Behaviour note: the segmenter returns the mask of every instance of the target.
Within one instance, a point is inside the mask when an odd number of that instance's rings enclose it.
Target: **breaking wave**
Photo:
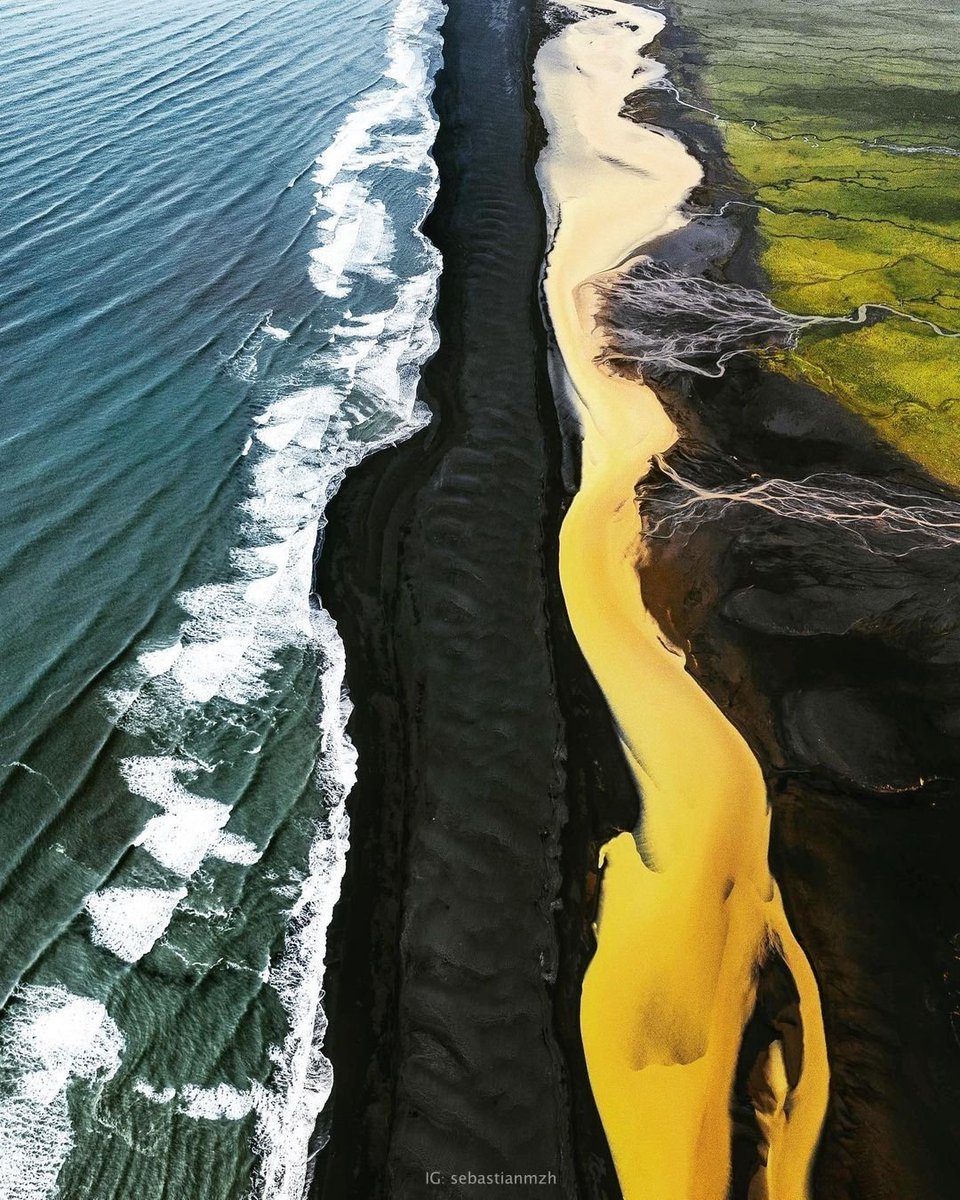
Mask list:
[[[123,1036],[100,1002],[70,993],[65,988],[26,985],[15,993],[0,1036],[0,1077],[5,1085],[0,1103],[0,1195],[6,1200],[30,1200],[55,1194],[58,1175],[74,1144],[67,1097],[67,1086],[81,1081],[91,1088],[101,1087],[118,1069],[124,1045]]]
[[[119,777],[125,791],[149,816],[133,843],[150,883],[123,862],[86,899],[81,926],[95,946],[134,968],[163,941],[178,913],[189,910],[201,869],[213,859],[255,874],[275,830],[236,829],[237,806],[251,782],[237,783],[237,756],[258,756],[291,706],[289,693],[302,679],[300,703],[308,709],[319,691],[319,757],[311,778],[312,841],[298,886],[261,881],[287,919],[283,946],[262,973],[286,1016],[286,1034],[271,1053],[272,1075],[241,1090],[225,1084],[155,1087],[149,1078],[129,1078],[129,1090],[148,1103],[170,1105],[187,1117],[237,1120],[254,1113],[256,1163],[253,1194],[260,1200],[298,1200],[303,1191],[310,1138],[333,1081],[319,1042],[327,1024],[322,1006],[326,934],[342,880],[349,837],[345,800],[355,780],[355,754],[345,731],[350,705],[344,690],[344,653],[334,622],[313,596],[313,569],[327,504],[349,470],[371,453],[411,436],[429,417],[416,395],[421,366],[437,346],[432,316],[441,258],[419,230],[437,192],[437,171],[430,152],[438,126],[429,95],[440,58],[441,0],[398,0],[387,38],[387,67],[378,85],[357,99],[313,168],[315,239],[309,277],[320,298],[310,352],[277,382],[260,382],[262,354],[296,352],[298,330],[262,315],[229,365],[238,377],[256,384],[263,400],[235,460],[246,484],[229,569],[176,597],[183,618],[174,636],[145,638],[111,680],[103,699],[115,725],[154,751],[120,758]],[[123,1063],[124,1033],[99,1001],[56,989],[27,986],[17,992],[0,1032],[0,1197],[35,1200],[56,1194],[58,1175],[74,1144],[67,1096],[76,1082],[124,1084],[136,1065]]]
[[[334,622],[311,598],[314,555],[327,504],[348,470],[371,452],[409,436],[427,420],[416,398],[420,367],[437,345],[431,316],[440,266],[438,252],[418,231],[436,192],[436,171],[430,153],[437,125],[428,94],[438,61],[441,7],[437,0],[400,0],[388,38],[388,66],[381,86],[358,101],[315,166],[318,244],[311,254],[310,279],[322,295],[337,302],[326,348],[304,365],[302,375],[322,382],[279,392],[255,420],[249,496],[244,503],[244,541],[234,554],[235,575],[180,596],[188,617],[173,645],[140,655],[140,674],[112,696],[125,725],[142,731],[169,723],[171,713],[219,699],[237,706],[268,703],[281,656],[293,647],[315,647],[322,657],[321,751],[315,774],[318,817],[306,875],[290,912],[286,944],[268,977],[287,1015],[288,1034],[273,1054],[273,1078],[216,1111],[237,1118],[252,1108],[256,1117],[257,1195],[265,1200],[294,1200],[302,1194],[309,1139],[332,1086],[331,1069],[317,1041],[327,1026],[322,1005],[326,932],[340,888],[349,839],[345,800],[355,778],[355,756],[345,731],[350,706],[343,689],[344,655]],[[131,789],[159,809],[138,842],[188,881],[207,855],[252,865],[258,857],[258,847],[225,829],[230,808],[189,791],[181,779],[205,768],[184,756],[124,760],[123,771]],[[132,961],[151,948],[188,888],[184,886],[152,902],[153,922],[142,917],[140,942],[129,944],[142,898],[106,888],[87,902],[96,937]],[[400,174],[408,210],[397,212],[390,186]],[[367,299],[370,280],[391,302],[371,308]],[[286,341],[289,333],[265,321],[263,334]],[[181,1111],[203,1113],[196,1096]]]

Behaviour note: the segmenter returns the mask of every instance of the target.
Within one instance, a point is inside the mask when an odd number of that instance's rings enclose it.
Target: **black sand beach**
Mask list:
[[[590,955],[597,847],[615,831],[636,824],[636,801],[605,706],[568,629],[557,577],[557,533],[566,500],[561,463],[568,462],[546,376],[545,336],[537,301],[544,218],[532,170],[542,134],[529,91],[538,17],[516,0],[488,9],[454,0],[445,27],[445,67],[438,80],[440,196],[427,230],[445,258],[437,316],[441,345],[422,382],[435,421],[409,443],[368,460],[350,476],[333,505],[316,583],[345,640],[361,774],[351,801],[352,851],[331,937],[328,1050],[336,1072],[329,1145],[317,1156],[311,1195],[318,1198],[494,1194],[447,1180],[454,1173],[543,1173],[557,1180],[509,1194],[618,1197],[618,1188],[586,1079],[577,1020],[580,980]],[[823,1000],[832,1078],[831,1098],[813,1188],[820,1200],[948,1196],[960,1166],[957,936],[960,902],[952,859],[957,838],[958,623],[957,550],[878,555],[841,531],[736,508],[656,542],[644,575],[646,600],[666,633],[688,652],[689,669],[745,736],[763,767],[773,799],[772,863],[792,925],[814,966]],[[670,464],[700,482],[844,472],[945,497],[947,493],[829,397],[739,358],[719,381],[664,374],[657,391],[684,437]],[[716,280],[762,287],[750,210],[735,207],[736,220],[695,230],[656,249],[668,263],[697,263]],[[713,209],[741,193],[712,122],[659,92],[630,98],[631,115],[677,131],[709,171],[692,203]],[[696,89],[697,47],[670,24],[656,49],[689,94]],[[736,1136],[733,1197],[747,1195],[757,1132],[745,1105]],[[765,1036],[791,995],[770,978],[744,1047]]]
[[[439,197],[426,231],[444,254],[437,318],[441,347],[424,372],[422,394],[435,414],[431,427],[406,444],[364,461],[335,499],[317,573],[318,592],[336,618],[347,649],[347,681],[357,706],[349,729],[359,751],[359,780],[350,801],[351,847],[345,884],[331,932],[328,1052],[335,1069],[331,1141],[317,1157],[311,1195],[319,1198],[501,1194],[497,1187],[449,1183],[452,1174],[537,1174],[553,1178],[509,1190],[513,1195],[615,1197],[620,1194],[587,1084],[578,1028],[579,980],[588,957],[597,847],[613,830],[636,822],[636,800],[600,695],[567,628],[557,575],[557,535],[563,502],[560,435],[548,382],[538,283],[544,248],[544,218],[533,170],[542,131],[529,92],[536,33],[528,4],[506,0],[494,9],[453,0],[444,29],[445,66],[437,81]]]

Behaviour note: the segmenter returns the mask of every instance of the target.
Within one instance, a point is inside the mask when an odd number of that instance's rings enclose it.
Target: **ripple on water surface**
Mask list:
[[[0,542],[2,798],[0,1092],[0,1196],[164,1196],[183,1187],[208,1197],[301,1195],[308,1134],[330,1087],[329,1068],[313,1041],[320,1028],[325,935],[348,843],[343,798],[353,776],[340,644],[332,621],[311,596],[313,556],[326,502],[349,466],[423,422],[414,397],[420,362],[430,353],[437,255],[416,230],[435,192],[430,81],[438,63],[439,5],[430,0],[336,4],[160,1],[149,12],[84,0],[61,11],[31,2],[6,9],[0,78],[11,121],[0,159],[10,201],[0,222],[0,263],[11,297],[0,326]]]

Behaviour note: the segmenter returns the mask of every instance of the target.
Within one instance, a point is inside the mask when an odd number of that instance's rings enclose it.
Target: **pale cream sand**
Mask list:
[[[679,207],[702,174],[679,140],[620,117],[624,96],[661,78],[664,69],[641,53],[664,25],[660,14],[606,0],[599,5],[564,4],[584,16],[544,44],[536,60],[537,100],[549,138],[537,168],[553,237],[545,275],[545,294],[569,401],[580,418],[583,442],[582,484],[562,528],[560,570],[565,599],[576,637],[609,703],[644,802],[641,828],[606,844],[597,951],[583,984],[581,1026],[591,1083],[626,1200],[726,1200],[730,1170],[732,1082],[744,1026],[754,1007],[758,965],[771,948],[779,948],[798,986],[803,1027],[803,1066],[791,1085],[778,1041],[754,1070],[752,1088],[768,1159],[751,1184],[750,1200],[801,1200],[827,1103],[828,1070],[817,982],[790,929],[768,863],[769,811],[762,773],[744,740],[692,678],[643,605],[637,565],[643,557],[634,488],[654,457],[671,448],[678,434],[650,388],[598,366],[592,278],[623,266],[654,238],[686,223]]]

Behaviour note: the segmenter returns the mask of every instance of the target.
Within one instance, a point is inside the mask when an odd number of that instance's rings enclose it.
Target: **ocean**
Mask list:
[[[0,143],[0,263],[5,295],[0,335],[0,1200],[299,1197],[309,1168],[310,1139],[332,1083],[322,1052],[324,940],[350,840],[344,801],[354,775],[341,642],[311,588],[325,505],[352,464],[418,429],[427,418],[415,398],[420,365],[433,351],[438,254],[417,231],[434,198],[432,83],[439,61],[439,1],[159,0],[147,7],[113,0],[5,4],[0,43],[0,95],[6,119]]]

